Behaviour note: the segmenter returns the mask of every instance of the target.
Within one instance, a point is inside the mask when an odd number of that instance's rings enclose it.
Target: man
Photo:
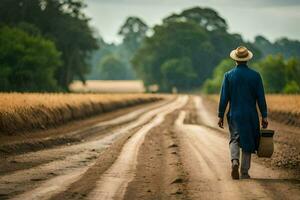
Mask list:
[[[223,120],[228,101],[230,105],[227,117],[230,133],[230,140],[229,144],[230,148],[232,167],[231,175],[233,179],[239,179],[240,177],[239,171],[240,149],[242,149],[241,166],[240,172],[242,180],[250,178],[248,171],[250,170],[251,157],[251,153],[255,153],[258,148],[260,130],[259,119],[256,107],[257,102],[262,118],[262,127],[266,129],[268,125],[267,114],[267,108],[262,80],[260,74],[252,69],[248,68],[247,63],[253,56],[252,52],[245,47],[241,46],[229,53],[231,58],[236,61],[236,67],[225,73],[222,85],[219,106],[219,110],[218,114],[219,120],[218,124],[220,128],[223,128],[224,120]]]

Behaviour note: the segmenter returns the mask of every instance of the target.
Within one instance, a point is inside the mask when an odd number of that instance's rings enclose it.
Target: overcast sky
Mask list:
[[[128,16],[137,16],[141,18],[150,26],[161,23],[161,20],[172,13],[176,13],[180,12],[184,9],[196,6],[213,8],[219,13],[221,17],[225,18],[229,26],[229,32],[240,33],[247,40],[252,40],[256,35],[260,34],[265,36],[272,41],[277,38],[285,36],[294,39],[300,39],[300,0],[86,0],[87,5],[86,14],[92,18],[91,25],[97,29],[106,42],[115,42],[120,40],[117,35],[118,30]]]

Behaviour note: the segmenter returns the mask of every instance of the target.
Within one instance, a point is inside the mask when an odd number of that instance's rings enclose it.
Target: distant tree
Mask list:
[[[153,28],[153,35],[146,38],[144,43],[135,55],[132,61],[134,67],[139,77],[143,79],[146,86],[153,84],[163,85],[167,76],[163,76],[160,69],[164,63],[171,59],[186,57],[190,59],[192,64],[193,69],[197,75],[197,82],[191,87],[200,87],[208,77],[210,77],[213,70],[223,59],[228,57],[231,50],[241,45],[246,45],[255,55],[254,59],[260,59],[260,51],[250,43],[243,41],[241,35],[237,34],[231,34],[227,32],[228,26],[226,22],[214,9],[195,7],[194,8],[188,9],[178,14],[173,14],[170,16],[165,18],[162,25],[158,25]]]
[[[119,36],[120,34],[123,38],[123,43],[124,45],[128,50],[131,54],[137,50],[140,46],[142,42],[145,37],[148,30],[149,29],[145,22],[141,21],[143,20],[137,17],[128,17],[126,21],[121,27],[119,31]]]
[[[284,58],[296,57],[300,57],[300,41],[296,40],[292,40],[285,38],[278,39],[274,42],[273,43],[264,37],[260,35],[258,36],[256,36],[253,45],[259,49],[262,52],[263,56],[264,57],[265,57],[271,54],[274,55],[281,54],[285,57]]]
[[[163,85],[165,81],[165,77],[162,73],[161,68],[163,64],[171,59],[186,57],[191,60],[192,66],[197,75],[197,85],[201,84],[208,75],[211,64],[214,58],[213,54],[214,48],[208,40],[209,37],[203,28],[192,22],[174,22],[176,21],[154,27],[154,33],[152,36],[145,39],[145,43],[133,58],[133,64],[139,76],[143,79],[146,86],[153,84]]]
[[[112,54],[116,55],[118,51],[118,45],[113,44],[109,44],[104,41],[101,37],[102,36],[98,36],[97,43],[100,48],[99,48],[92,53],[90,58],[88,60],[90,66],[91,64],[91,69],[88,74],[85,75],[86,79],[91,80],[101,80],[100,74],[99,70],[100,70],[99,66],[99,62],[105,57]]]
[[[295,93],[299,92],[300,82],[299,78],[300,76],[300,59],[292,57],[286,61],[282,55],[278,54],[279,55],[270,55],[255,64],[256,69],[261,73],[265,86],[267,92],[274,93]]]
[[[171,91],[173,87],[175,87],[181,91],[183,90],[187,90],[193,87],[195,83],[197,76],[197,75],[193,68],[192,63],[190,59],[186,57],[186,58],[171,59],[167,61],[163,64],[161,68],[162,74],[164,77],[164,85],[163,83],[164,90],[169,92]]]
[[[273,49],[275,48],[274,47],[273,45],[269,40],[264,37],[260,35],[259,35],[255,37],[254,45],[261,50],[262,54],[263,58],[264,57],[270,54],[273,54],[277,51]]]
[[[274,53],[279,53],[283,55],[285,58],[296,57],[300,58],[300,41],[296,40],[291,40],[287,38],[281,38],[277,40],[276,40],[274,44],[277,51],[277,52]]]
[[[145,22],[140,18],[133,16],[129,16],[124,23],[120,28],[119,32],[118,33],[122,38],[122,42],[121,44],[117,46],[116,50],[114,53],[118,55],[126,65],[128,70],[128,73],[132,75],[130,79],[135,79],[136,75],[131,63],[131,60],[133,56],[140,47],[146,35],[149,28]]]
[[[57,82],[54,78],[54,72],[61,65],[60,54],[57,50],[54,43],[39,36],[31,36],[22,30],[17,28],[11,28],[7,26],[2,26],[0,29],[0,83],[1,81],[0,90],[3,91],[53,91],[57,90]]]
[[[195,7],[185,10],[179,14],[174,14],[164,19],[164,23],[166,23],[170,21],[184,22],[185,21],[192,21],[204,28],[208,31],[217,31],[215,30],[222,31],[227,31],[228,27],[228,26],[225,20],[221,17],[219,15],[215,10],[208,8]]]
[[[285,76],[286,82],[295,81],[300,87],[300,58],[292,57],[288,59],[285,64]]]
[[[114,55],[108,55],[101,59],[101,60],[99,64],[99,77],[103,80],[127,80],[131,77],[130,76],[128,73],[128,69],[127,69],[125,64],[117,57]]]
[[[283,90],[283,93],[289,94],[293,94],[300,93],[300,87],[299,85],[296,81],[292,80],[294,81],[289,81],[285,86]]]
[[[270,56],[272,55],[268,56],[264,59],[258,62],[254,65],[257,70],[259,71],[262,76],[262,77],[264,84],[265,90],[270,93],[280,93],[283,89],[286,83],[285,74],[285,62],[283,57],[282,55]]]
[[[209,93],[210,94],[214,93],[215,94],[220,92],[220,90],[223,78],[225,73],[235,67],[235,64],[233,60],[228,58],[221,61],[219,64],[214,70],[211,78],[206,80],[202,88],[205,93]]]

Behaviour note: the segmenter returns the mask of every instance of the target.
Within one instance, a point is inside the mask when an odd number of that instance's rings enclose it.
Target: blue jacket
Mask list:
[[[241,147],[243,151],[250,152],[254,153],[258,148],[260,126],[259,121],[256,104],[257,103],[260,111],[263,118],[267,116],[267,108],[264,91],[263,85],[261,77],[259,73],[251,69],[245,64],[240,64],[231,70],[225,73],[222,85],[220,99],[218,116],[223,118],[228,103],[228,101],[230,105],[227,117],[231,138],[238,136],[239,142]]]

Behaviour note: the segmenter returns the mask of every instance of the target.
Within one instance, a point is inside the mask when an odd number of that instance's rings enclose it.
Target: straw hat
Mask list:
[[[247,48],[243,46],[240,46],[238,47],[234,50],[231,51],[230,56],[233,60],[238,61],[248,61],[253,57],[253,53],[247,49]]]

